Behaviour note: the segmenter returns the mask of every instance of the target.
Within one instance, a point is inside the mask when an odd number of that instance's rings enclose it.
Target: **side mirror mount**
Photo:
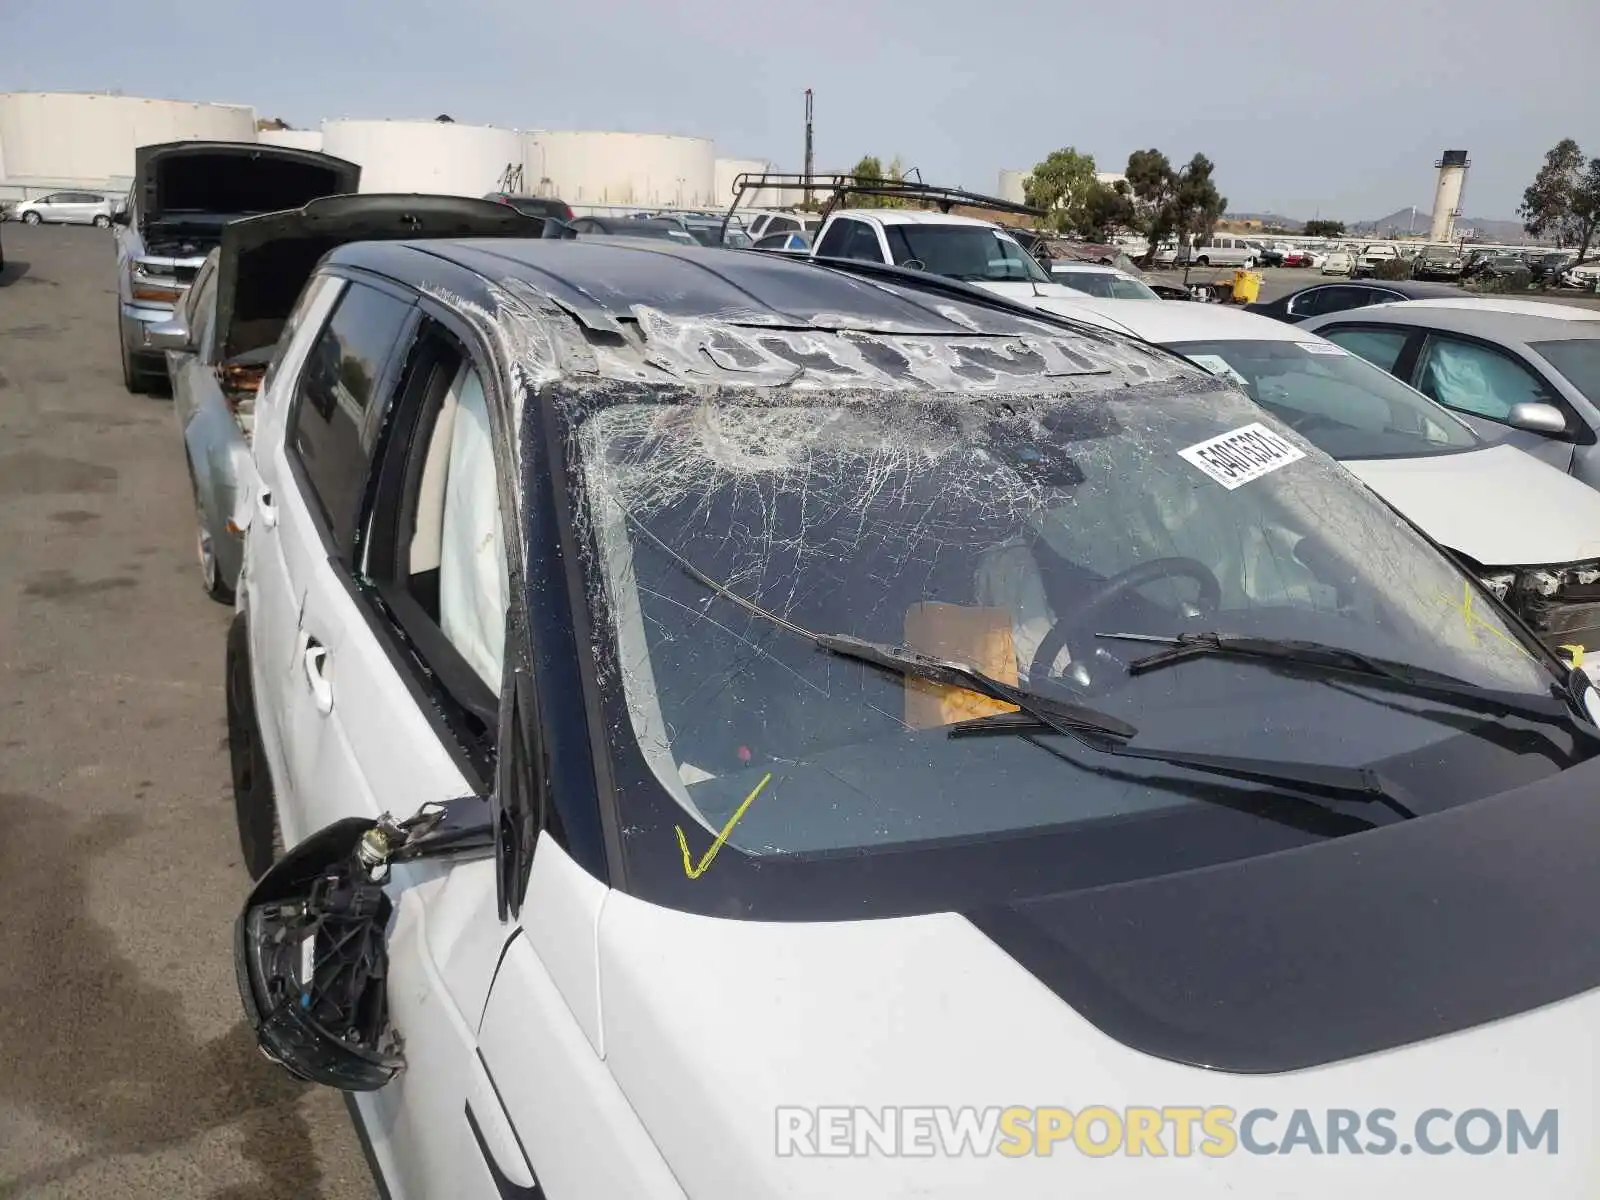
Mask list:
[[[1507,418],[1508,424],[1517,429],[1547,435],[1561,435],[1567,431],[1567,420],[1562,411],[1553,405],[1542,403],[1521,403],[1513,406]]]
[[[152,348],[163,350],[194,353],[196,348],[193,343],[187,326],[180,318],[149,325],[146,331],[148,341]]]
[[[390,863],[450,855],[481,855],[494,849],[490,804],[475,795],[464,800],[428,805],[406,821],[352,817],[331,824],[290,849],[256,882],[236,922],[234,936],[236,979],[242,1006],[263,1053],[297,1079],[353,1092],[379,1090],[405,1067],[401,1039],[390,1024],[386,988],[388,970],[386,937],[393,904],[385,891]]]
[[[130,223],[129,211],[125,208],[114,208],[111,214],[111,218],[112,223],[120,226],[127,227]]]

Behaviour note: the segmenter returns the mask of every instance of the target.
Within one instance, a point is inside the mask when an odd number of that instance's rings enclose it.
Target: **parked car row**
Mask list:
[[[1370,304],[1314,331],[1294,304],[1279,319],[1147,296],[1115,265],[1038,259],[996,223],[940,211],[834,208],[803,249],[703,243],[674,220],[532,214],[502,199],[359,195],[338,159],[212,160],[159,147],[142,155],[127,257],[199,264],[141,342],[166,356],[197,500],[208,591],[235,604],[223,657],[234,806],[251,887],[233,932],[240,1003],[260,1048],[297,1080],[343,1089],[386,1196],[740,1198],[792,1193],[804,1160],[772,1152],[773,1112],[906,1095],[907,1080],[959,1107],[1078,1084],[1096,1093],[1192,1096],[1244,1078],[1248,1103],[1293,1108],[1318,1088],[1343,1107],[1375,1110],[1440,1059],[1481,1082],[1563,1044],[1550,1013],[1578,1040],[1599,1009],[1592,798],[1600,773],[1600,697],[1573,647],[1600,646],[1600,492],[1456,414],[1474,396],[1461,352],[1368,318],[1403,311],[1480,312],[1471,300]],[[1062,1176],[1019,1176],[1011,1159],[979,1156],[918,1176],[926,1195],[1059,1195]],[[903,1159],[829,1157],[828,1195],[904,1192]],[[1576,378],[1592,366],[1581,318],[1522,332],[1529,350]],[[1539,1102],[1579,1110],[1592,1086],[1587,1066],[1568,1055]],[[1266,1194],[1239,1155],[1207,1161],[1212,1193]],[[1526,1178],[1527,1158],[1473,1161],[1487,1196]],[[244,213],[229,170],[292,204]],[[1340,1192],[1310,1159],[1293,1184],[1306,1197]],[[1029,1036],[970,1045],[997,1012]],[[1147,1164],[1102,1160],[1125,1184]],[[1372,1160],[1395,1194],[1415,1181]]]

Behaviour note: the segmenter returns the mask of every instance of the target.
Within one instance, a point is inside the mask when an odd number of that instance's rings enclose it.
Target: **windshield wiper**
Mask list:
[[[1329,794],[1345,800],[1379,803],[1406,820],[1418,816],[1407,800],[1406,790],[1373,769],[1242,756],[1214,754],[1129,745],[1124,741],[1081,736],[1079,729],[1059,730],[1090,749],[1118,758],[1138,759],[1187,768],[1199,772],[1281,787],[1291,787]],[[950,726],[948,737],[959,737],[1038,731],[1046,725],[1027,710],[975,718]]]
[[[1120,640],[1161,643],[1167,647],[1130,663],[1127,670],[1134,676],[1203,657],[1221,657],[1260,661],[1305,672],[1352,677],[1365,684],[1454,703],[1500,716],[1520,716],[1545,721],[1558,721],[1578,727],[1590,736],[1600,736],[1600,732],[1584,721],[1574,719],[1573,705],[1581,706],[1581,692],[1587,680],[1575,669],[1564,686],[1553,683],[1548,697],[1486,687],[1441,672],[1332,645],[1302,640],[1265,638],[1198,631],[1169,636],[1128,633],[1096,633],[1097,637]]]
[[[961,721],[949,727],[948,737],[1045,729],[1068,737],[1091,749],[1116,756],[1162,762],[1216,775],[1333,793],[1349,799],[1380,802],[1408,820],[1417,815],[1397,797],[1401,791],[1372,770],[1133,747],[1126,744],[1138,735],[1138,728],[1113,715],[1084,706],[1040,696],[992,677],[971,664],[942,659],[906,647],[874,642],[849,635],[818,633],[788,620],[736,592],[695,566],[629,515],[629,523],[686,574],[717,595],[760,618],[809,641],[825,651],[899,673],[966,690],[1015,706],[1019,710]]]
[[[1084,706],[1031,693],[993,677],[966,663],[938,658],[906,647],[868,641],[847,635],[815,633],[788,626],[807,637],[824,650],[910,676],[970,691],[997,701],[1013,705],[1021,712],[996,714],[1005,717],[1022,716],[1029,727],[1042,727],[1083,740],[1082,735],[1101,740],[1125,741],[1137,736],[1137,728],[1113,715]]]

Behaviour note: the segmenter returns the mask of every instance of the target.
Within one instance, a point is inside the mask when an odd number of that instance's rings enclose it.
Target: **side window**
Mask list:
[[[1290,314],[1298,316],[1312,316],[1329,310],[1323,307],[1324,295],[1333,289],[1327,288],[1311,288],[1290,298],[1287,308]]]
[[[201,361],[208,363],[214,362],[213,341],[216,287],[216,271],[213,259],[202,270],[202,275],[191,289],[187,319],[192,342]]]
[[[844,257],[858,260],[881,263],[886,261],[876,228],[864,222],[852,221],[850,233],[843,251]]]
[[[1309,298],[1313,307],[1293,309],[1298,314],[1313,315],[1344,311],[1365,306],[1373,302],[1370,289],[1347,286],[1332,286],[1316,289]]]
[[[800,227],[799,222],[791,218],[783,217],[775,217],[768,224],[764,231],[768,233],[797,231]]]
[[[1407,329],[1345,328],[1318,331],[1325,337],[1383,370],[1393,373],[1400,356],[1411,336]]]
[[[1515,405],[1523,403],[1558,403],[1535,374],[1503,351],[1442,335],[1431,335],[1424,349],[1419,368],[1417,386],[1419,390],[1447,407],[1496,421],[1505,421]]]
[[[816,248],[817,255],[823,257],[847,257],[846,249],[853,237],[853,229],[857,223],[849,219],[840,219],[830,223]]]
[[[465,345],[442,325],[425,318],[407,359],[382,457],[367,571],[376,584],[396,632],[413,658],[426,666],[424,685],[434,688],[441,712],[486,781],[497,735],[509,590],[507,557],[484,374]]]
[[[352,282],[306,357],[287,431],[287,443],[300,462],[313,493],[310,498],[320,506],[340,555],[349,558],[367,473],[367,455],[362,436],[364,415],[410,310],[410,304],[369,287]]]

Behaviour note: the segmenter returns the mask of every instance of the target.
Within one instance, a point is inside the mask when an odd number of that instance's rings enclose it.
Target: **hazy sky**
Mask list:
[[[1027,167],[1064,144],[1093,153],[1101,170],[1121,170],[1131,149],[1155,146],[1179,161],[1200,149],[1218,163],[1217,179],[1232,208],[1361,219],[1431,202],[1435,160],[1444,148],[1468,148],[1473,162],[1463,207],[1471,217],[1511,217],[1545,150],[1566,135],[1600,155],[1600,0],[1149,0],[1128,4],[931,0],[710,0],[603,5],[493,0],[0,0],[0,89],[121,91],[130,94],[245,103],[304,128],[326,117],[435,117],[524,128],[616,129],[710,135],[722,156],[761,157],[798,171],[803,147],[803,88],[815,88],[817,168],[842,169],[868,151],[920,167],[925,179],[992,192],[1001,167]]]

